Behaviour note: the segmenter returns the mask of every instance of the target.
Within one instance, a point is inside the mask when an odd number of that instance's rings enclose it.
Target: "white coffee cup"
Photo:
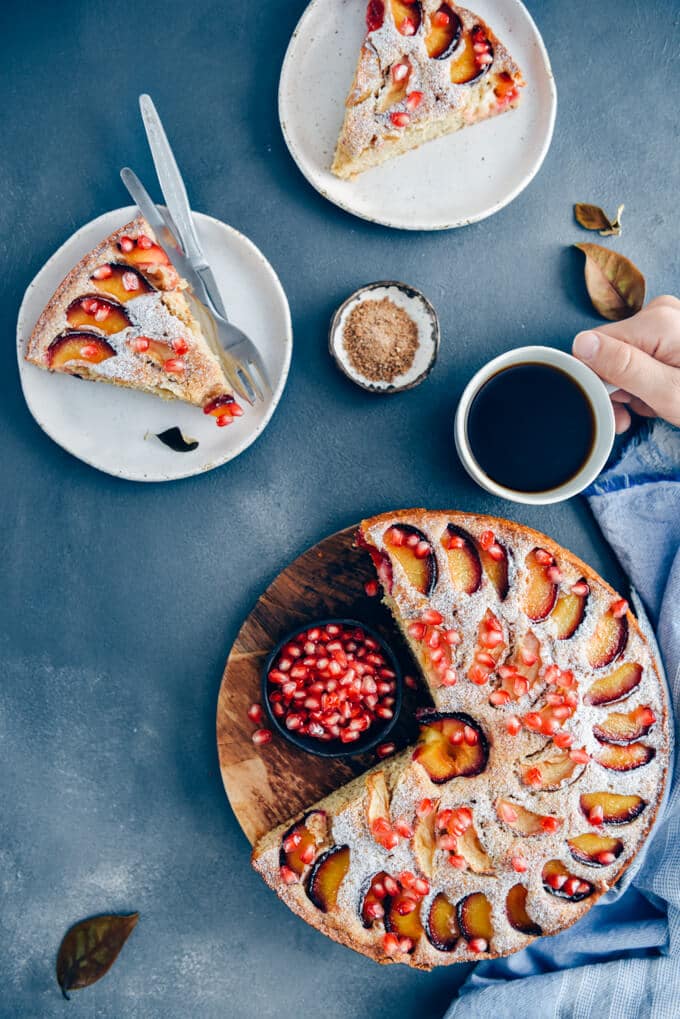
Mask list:
[[[455,442],[458,454],[468,474],[485,490],[504,499],[526,504],[543,505],[562,501],[576,495],[592,483],[604,466],[612,449],[615,435],[614,413],[609,394],[615,387],[604,384],[595,373],[578,359],[558,349],[542,346],[526,346],[505,352],[489,362],[474,375],[464,390],[457,408],[455,422]],[[511,489],[497,483],[484,472],[475,459],[469,443],[467,429],[469,410],[476,395],[489,379],[505,368],[528,363],[540,364],[559,369],[571,377],[584,392],[592,408],[595,424],[595,434],[592,450],[578,473],[563,484],[547,491],[525,492]]]

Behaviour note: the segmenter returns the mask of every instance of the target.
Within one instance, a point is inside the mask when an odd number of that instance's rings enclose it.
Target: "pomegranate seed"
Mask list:
[[[529,667],[535,664],[538,660],[537,655],[525,648],[520,649],[520,657],[524,665],[529,666]]]
[[[120,239],[119,246],[124,253],[128,253],[133,250],[134,246],[133,240],[129,237],[124,235]]]
[[[415,880],[415,876],[413,872],[406,870],[399,872],[397,879],[399,883],[400,883],[403,889],[410,889],[413,884]]]
[[[588,595],[590,590],[588,584],[584,581],[580,581],[571,586],[571,593],[580,597]]]
[[[99,304],[94,314],[94,319],[98,322],[104,321],[109,315],[111,310],[109,306],[105,304]]]
[[[569,706],[565,705],[559,705],[553,708],[552,713],[555,719],[557,719],[560,721],[564,721],[572,715],[572,710]]]
[[[447,808],[440,811],[436,814],[435,825],[438,830],[446,830],[453,817],[453,810]]]
[[[453,745],[461,745],[464,740],[464,730],[457,730],[452,733],[449,737],[449,742]]]
[[[603,824],[604,814],[602,805],[597,804],[590,811],[588,815],[588,819],[591,825],[595,826],[599,826]]]
[[[431,549],[429,543],[426,541],[420,541],[414,550],[415,557],[419,559],[423,559],[427,557],[430,553]]]
[[[523,716],[523,720],[524,726],[529,729],[535,731],[541,731],[543,720],[538,712],[530,712]]]
[[[412,111],[418,108],[424,97],[424,93],[419,91],[414,91],[408,94],[406,101],[407,108]]]
[[[96,312],[99,305],[99,302],[95,299],[89,298],[85,298],[81,300],[81,305],[84,311],[89,314]]]
[[[375,714],[380,718],[387,720],[392,718],[394,714],[393,710],[391,708],[384,706],[378,706],[375,710]]]
[[[398,83],[405,80],[409,74],[409,65],[404,62],[398,62],[392,66],[392,77],[394,82]]]
[[[545,832],[553,833],[559,829],[561,825],[560,819],[550,816],[544,816],[541,820],[541,827]]]
[[[138,247],[144,250],[148,250],[152,248],[153,243],[149,237],[141,233],[138,237],[136,242]]]
[[[443,673],[441,680],[441,685],[450,687],[456,685],[457,681],[457,674],[455,670],[451,668],[447,668]]]
[[[263,716],[263,709],[259,703],[254,703],[248,708],[247,714],[248,718],[257,725],[261,723]]]
[[[423,878],[416,878],[412,884],[412,890],[421,898],[428,894],[430,890],[429,882]]]
[[[408,627],[407,631],[409,636],[420,642],[425,635],[426,627],[424,623],[420,622],[413,622]]]
[[[285,865],[280,867],[280,876],[283,882],[288,885],[298,882],[299,879],[297,874],[292,869]]]
[[[557,746],[561,749],[566,749],[570,747],[573,741],[573,738],[571,734],[567,732],[559,732],[554,735],[553,740],[556,746]]]
[[[403,915],[407,915],[416,910],[418,906],[418,902],[417,899],[407,896],[403,896],[397,903],[395,908],[398,914]]]
[[[504,643],[502,632],[499,632],[495,630],[485,630],[480,637],[480,643],[485,647],[490,648],[494,648]],[[494,663],[495,666],[495,660],[491,659]]]
[[[635,710],[634,714],[639,724],[645,727],[649,727],[656,723],[656,716],[652,709],[648,706],[641,706]]]
[[[466,743],[471,746],[477,744],[478,740],[478,733],[471,727],[465,724],[464,729],[464,739]]]
[[[589,892],[591,886],[586,882],[580,881],[576,890],[579,894],[584,894]]]
[[[463,870],[467,868],[467,863],[464,857],[458,854],[453,854],[453,853],[449,856],[448,860],[451,866],[455,867],[457,869]]]
[[[605,866],[609,865],[615,861],[616,857],[613,852],[604,851],[597,854],[597,858],[600,863]]]
[[[401,22],[399,26],[399,30],[402,35],[409,36],[414,35],[416,31],[417,26],[413,20],[409,18],[404,18]]]
[[[542,775],[540,769],[537,767],[533,767],[528,770],[526,774],[525,780],[528,785],[536,787],[542,785]]]
[[[292,853],[301,842],[301,835],[299,831],[293,831],[283,842],[283,848],[285,853]]]
[[[396,896],[399,892],[399,887],[398,883],[394,878],[387,874],[383,880],[386,893],[391,896]]]
[[[435,629],[432,629],[427,636],[426,643],[429,648],[434,649],[438,648],[440,644],[441,640],[441,636],[439,631]]]
[[[513,688],[516,696],[521,698],[527,694],[529,686],[527,680],[523,677],[516,677],[513,682]]]
[[[123,288],[128,292],[133,292],[139,289],[140,284],[137,275],[132,272],[126,272],[122,274],[121,280]]]
[[[408,937],[400,937],[399,940],[399,950],[403,953],[408,953],[413,949],[414,943],[412,939]]]
[[[457,837],[451,833],[445,833],[437,837],[437,848],[438,848],[444,851],[455,851],[457,848]]]
[[[473,665],[468,672],[468,677],[470,681],[476,685],[483,685],[487,682],[489,674],[484,668],[479,665]]]
[[[462,642],[462,638],[458,630],[453,629],[449,629],[444,631],[443,636],[444,640],[450,645],[454,646],[459,644]]]
[[[464,548],[466,543],[465,540],[462,536],[455,534],[451,534],[449,537],[448,546],[449,550],[454,550]]]
[[[507,823],[512,824],[518,820],[518,813],[512,805],[502,800],[498,805],[498,813],[502,820],[503,820]]]
[[[112,274],[113,271],[111,266],[107,264],[99,267],[94,271],[92,275],[94,279],[98,279],[99,280],[109,278]]]
[[[272,738],[272,734],[271,730],[264,728],[256,729],[252,736],[252,742],[256,745],[263,745],[269,743]]]
[[[611,612],[614,618],[622,618],[628,611],[628,602],[624,599],[618,599],[611,604]]]
[[[488,947],[488,942],[484,938],[478,937],[479,938],[474,938],[468,941],[468,948],[475,953],[482,953],[487,951]]]
[[[494,668],[496,663],[493,657],[487,652],[482,651],[478,651],[475,655],[475,659],[479,664],[484,666],[490,669]]]
[[[551,580],[553,584],[559,584],[562,579],[562,573],[559,568],[555,566],[550,566],[546,571],[546,575],[550,581]]]
[[[551,665],[545,670],[544,679],[546,684],[553,685],[559,681],[561,676],[561,670],[555,665]]]
[[[409,839],[413,837],[413,829],[404,818],[397,818],[394,823],[394,828],[397,833],[405,839]]]
[[[555,890],[560,890],[565,883],[567,879],[566,875],[555,873],[547,875],[545,881],[548,885]]]
[[[487,550],[489,556],[496,561],[500,561],[505,558],[505,553],[503,547],[497,543],[493,543]]]
[[[189,346],[187,342],[184,338],[180,338],[173,340],[172,345],[175,352],[179,355],[185,354],[189,350]]]
[[[369,902],[364,908],[365,915],[370,919],[381,919],[385,913],[384,908],[380,902]]]
[[[528,866],[526,859],[520,855],[514,855],[511,860],[511,864],[514,870],[519,873],[522,873],[526,871]]]
[[[80,349],[80,356],[85,359],[89,360],[97,356],[98,349],[97,345],[93,343],[88,343],[83,345]]]
[[[418,683],[416,679],[408,674],[404,676],[404,684],[410,689],[414,690],[418,689]]]
[[[569,751],[569,756],[574,762],[578,763],[587,764],[590,760],[590,755],[586,752],[584,748],[576,748]]]
[[[433,24],[441,28],[445,27],[449,24],[450,18],[448,13],[442,10],[435,13],[432,19]]]
[[[537,562],[543,565],[551,565],[553,562],[553,556],[544,549],[539,548],[534,551],[534,557]]]
[[[546,717],[542,719],[540,729],[541,733],[547,736],[552,736],[557,732],[560,726],[560,722],[555,718]]]
[[[433,626],[440,625],[443,621],[443,616],[436,609],[428,608],[422,613],[421,618],[425,624]]]
[[[516,736],[520,731],[522,727],[522,723],[518,717],[513,715],[509,717],[506,723],[506,728],[508,733],[512,736]]]
[[[479,541],[480,545],[484,550],[488,550],[491,545],[495,542],[495,536],[492,530],[484,530],[479,537]]]
[[[489,697],[489,702],[495,706],[500,706],[506,703],[510,700],[510,694],[505,690],[498,689],[492,692]]]
[[[377,596],[379,589],[379,584],[375,580],[371,580],[364,583],[364,588],[365,592],[368,597],[373,597]]]
[[[398,937],[394,933],[390,932],[383,935],[382,944],[383,949],[386,954],[392,956],[400,952],[400,945]]]
[[[310,864],[313,860],[316,854],[316,848],[315,844],[309,843],[299,854],[300,860],[305,864]]]
[[[563,890],[567,895],[572,896],[577,892],[580,882],[578,878],[572,876],[568,878],[565,882],[563,886]]]

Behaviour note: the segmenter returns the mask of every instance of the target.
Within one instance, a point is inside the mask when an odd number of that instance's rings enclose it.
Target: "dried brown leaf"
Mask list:
[[[574,207],[574,214],[577,221],[585,230],[598,231],[601,236],[618,236],[621,232],[621,225],[620,220],[624,208],[623,204],[618,207],[616,218],[612,222],[600,207],[584,203],[577,203]]]
[[[644,277],[638,268],[626,257],[616,252],[594,243],[575,244],[586,255],[585,272],[585,281],[591,301],[600,315],[609,320],[616,321],[629,317],[641,309],[644,301],[646,284]]]
[[[113,964],[127,939],[138,921],[139,913],[134,913],[129,915],[101,915],[84,920],[71,927],[62,940],[57,957],[56,970],[57,979],[64,997],[69,1000],[68,990],[88,987],[103,977]]]

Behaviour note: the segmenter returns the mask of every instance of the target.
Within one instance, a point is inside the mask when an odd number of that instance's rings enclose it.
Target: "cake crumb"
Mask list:
[[[343,330],[343,340],[348,359],[353,369],[371,381],[391,382],[398,376],[406,372],[412,366],[419,341],[418,326],[404,309],[386,297],[379,300],[366,299],[358,303],[349,314]]]

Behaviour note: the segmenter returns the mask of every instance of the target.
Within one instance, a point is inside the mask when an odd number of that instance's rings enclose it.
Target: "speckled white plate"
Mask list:
[[[109,474],[135,481],[167,481],[195,475],[226,463],[248,448],[268,425],[285,386],[292,352],[292,327],[287,299],[276,273],[257,247],[238,231],[209,216],[194,212],[197,232],[219,284],[230,318],[252,338],[261,353],[272,385],[272,397],[251,407],[244,403],[244,415],[228,428],[220,428],[198,408],[176,401],[167,401],[145,394],[41,370],[24,361],[27,340],[43,308],[65,275],[98,242],[135,216],[137,209],[129,207],[108,212],[77,230],[47,262],[28,287],[20,309],[17,328],[17,351],[21,381],[26,402],[37,423],[52,439],[79,459]],[[174,452],[156,438],[156,434],[177,425],[187,438],[198,439],[199,446],[192,452]]]
[[[344,105],[365,33],[366,0],[311,0],[293,35],[284,60],[279,89],[279,116],[287,146],[303,174],[318,191],[336,205],[364,219],[397,228],[419,230],[450,229],[480,220],[502,209],[528,185],[541,167],[552,138],[556,111],[556,89],[546,49],[536,25],[520,0],[469,0],[469,6],[495,31],[522,69],[527,82],[519,109],[424,145],[348,182],[334,177],[329,171],[343,118]]]

